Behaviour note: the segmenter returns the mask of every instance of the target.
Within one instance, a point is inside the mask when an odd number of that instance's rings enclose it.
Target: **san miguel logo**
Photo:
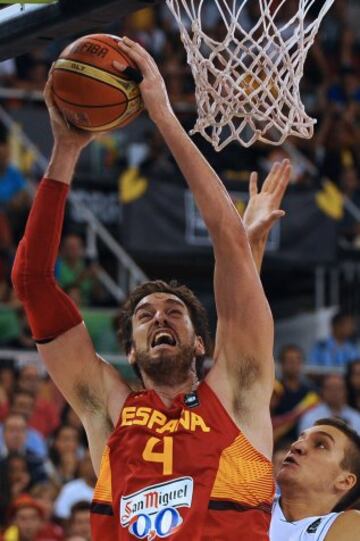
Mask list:
[[[193,492],[193,479],[190,477],[181,477],[170,481],[150,486],[146,488],[131,494],[122,497],[120,503],[120,521],[122,526],[127,528],[132,535],[139,539],[146,539],[150,541],[157,537],[164,538],[173,534],[180,528],[183,521],[178,509],[182,507],[191,508]]]

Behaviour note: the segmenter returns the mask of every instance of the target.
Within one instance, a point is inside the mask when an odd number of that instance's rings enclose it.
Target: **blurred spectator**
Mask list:
[[[346,198],[359,208],[360,208],[360,186],[358,170],[354,167],[347,167],[342,170],[340,179],[342,191]],[[345,207],[344,210],[344,214],[340,224],[340,230],[339,232],[343,240],[358,248],[360,247],[360,224],[353,214]]]
[[[79,417],[76,413],[71,407],[68,403],[66,403],[61,413],[61,424],[70,426],[76,429],[79,435],[79,440],[82,448],[87,448],[88,446],[87,438],[85,430],[81,421]]]
[[[6,415],[8,403],[9,399],[12,394],[16,384],[17,373],[14,361],[10,360],[0,360],[0,421],[3,420]]]
[[[1,541],[63,541],[62,531],[60,536],[57,534],[49,536],[44,519],[44,515],[42,507],[28,494],[21,494],[14,502],[11,507],[11,518],[10,525],[3,534]]]
[[[92,301],[96,303],[101,296],[102,292],[96,279],[95,268],[95,264],[87,264],[85,257],[85,250],[83,240],[79,235],[73,233],[68,235],[62,240],[61,254],[57,262],[56,269],[56,277],[61,287],[66,290],[79,288],[81,296],[81,305],[89,305]]]
[[[35,396],[35,403],[32,415],[29,420],[29,425],[41,433],[44,437],[48,437],[60,424],[59,413],[56,407],[48,400],[41,396],[41,388],[44,381],[40,374],[38,366],[29,363],[25,365],[20,369],[18,381],[18,386],[20,390],[28,391]]]
[[[17,71],[17,77],[16,86],[28,90],[38,90],[42,91],[46,82],[50,65],[46,48],[39,48],[20,56],[15,59]]]
[[[299,434],[310,427],[319,419],[329,417],[336,417],[341,419],[360,434],[360,413],[354,409],[347,405],[346,386],[344,377],[339,374],[329,374],[324,377],[321,388],[321,392],[322,402],[316,406],[302,417],[299,422]]]
[[[49,450],[49,456],[52,466],[51,476],[54,481],[60,485],[73,480],[76,476],[79,464],[79,460],[81,453],[79,438],[79,432],[75,427],[68,425],[61,425],[56,431],[53,436],[53,442]]]
[[[9,505],[14,498],[30,489],[32,484],[29,468],[26,458],[22,455],[14,453],[10,453],[6,459],[0,462],[1,495],[1,497],[5,506],[5,513],[1,520],[5,520],[7,511],[9,510]]]
[[[53,519],[54,513],[54,503],[59,491],[54,484],[50,482],[38,484],[31,489],[30,494],[34,500],[42,509],[45,523],[41,531],[42,534],[47,541],[62,541],[64,537],[64,532],[62,527],[55,523]]]
[[[353,408],[360,412],[360,359],[356,359],[358,360],[353,361],[347,365],[347,370],[345,379],[346,381],[348,400],[348,404]]]
[[[0,82],[1,86],[7,86],[13,84],[15,80],[16,74],[16,67],[15,60],[12,58],[0,62]]]
[[[44,469],[42,459],[30,450],[26,448],[27,424],[25,419],[21,414],[15,413],[10,413],[3,423],[3,444],[1,448],[1,459],[0,463],[5,463],[9,454],[16,454],[22,456],[26,459],[31,477],[31,482],[34,483],[41,482],[47,480],[47,476]]]
[[[80,501],[86,501],[91,502],[93,496],[93,492],[96,482],[96,477],[93,468],[89,452],[87,450],[79,465],[79,478],[65,484],[60,493],[55,503],[55,515],[61,519],[68,519],[70,516],[72,506]]]
[[[0,126],[0,211],[12,226],[8,228],[12,233],[13,238],[8,248],[13,247],[13,244],[18,242],[23,231],[26,218],[30,207],[31,199],[26,189],[26,181],[19,170],[14,165],[10,164],[10,151],[7,132],[5,128]]]
[[[8,411],[11,413],[18,413],[24,416],[27,422],[27,424],[33,413],[35,403],[35,399],[32,393],[24,390],[16,389],[13,393]],[[47,456],[47,446],[44,437],[36,430],[28,425],[27,429],[26,448],[43,458]],[[3,429],[0,425],[0,446],[3,439]],[[6,416],[7,411],[5,413]],[[4,418],[3,414],[2,418]]]
[[[287,345],[281,350],[279,358],[281,367],[281,377],[275,390],[276,397],[275,400],[276,403],[272,410],[272,418],[274,429],[274,437],[276,442],[285,436],[292,441],[296,440],[297,432],[297,423],[300,417],[319,402],[319,398],[313,386],[305,379],[303,370],[304,368],[304,359],[302,351],[297,345]]]
[[[71,507],[71,512],[69,521],[68,534],[69,536],[78,537],[87,541],[91,541],[90,514],[90,503],[87,501],[80,501]]]
[[[355,321],[353,315],[343,312],[338,312],[333,317],[331,321],[331,335],[327,338],[316,343],[310,353],[309,360],[312,365],[332,367],[345,367],[347,363],[359,357],[360,354],[352,339],[355,333]]]
[[[35,349],[35,343],[33,339],[30,327],[23,307],[16,298],[13,291],[11,296],[10,294],[9,304],[15,308],[19,327],[19,331],[18,336],[11,341],[8,345],[13,348],[18,349]]]

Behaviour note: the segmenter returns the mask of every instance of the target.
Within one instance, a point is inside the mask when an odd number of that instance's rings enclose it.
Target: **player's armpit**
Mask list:
[[[51,377],[59,389],[84,423],[94,417],[101,419],[106,423],[107,419],[115,425],[124,402],[131,389],[121,378],[117,370],[98,356],[95,351],[92,342],[84,324],[80,324],[74,327],[47,344],[38,344],[38,349]]]
[[[360,511],[352,510],[341,513],[330,529],[326,536],[325,541],[355,541],[360,535]]]

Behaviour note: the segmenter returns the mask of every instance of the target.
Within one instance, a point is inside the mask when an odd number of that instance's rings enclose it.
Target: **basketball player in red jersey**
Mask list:
[[[45,92],[54,136],[54,148],[47,172],[38,190],[23,238],[19,245],[13,271],[13,284],[24,305],[38,348],[52,378],[81,418],[87,432],[93,462],[98,478],[93,507],[93,536],[96,541],[147,539],[222,541],[234,540],[267,541],[273,486],[271,468],[272,440],[269,406],[273,385],[273,321],[259,278],[243,224],[221,181],[185,133],[171,109],[163,81],[153,59],[137,44],[125,38],[121,47],[138,65],[144,77],[140,87],[149,114],[162,134],[192,191],[212,238],[216,262],[214,282],[218,318],[213,367],[204,381],[198,384],[195,367],[196,359],[207,353],[204,312],[189,289],[156,282],[145,284],[133,292],[124,309],[122,333],[130,362],[139,369],[145,390],[134,394],[113,368],[97,356],[78,310],[56,284],[53,271],[59,245],[65,202],[79,153],[94,137],[67,127],[53,104],[50,79]],[[260,226],[269,226],[283,214],[271,208],[271,201],[280,200],[288,182],[291,167],[285,162],[273,169],[263,196],[269,200],[267,217],[257,216]]]

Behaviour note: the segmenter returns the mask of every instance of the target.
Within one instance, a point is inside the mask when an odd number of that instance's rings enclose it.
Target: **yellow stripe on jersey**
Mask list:
[[[99,477],[95,487],[93,500],[100,502],[112,503],[112,494],[111,473],[110,460],[109,455],[110,451],[108,446],[105,446],[101,461]]]
[[[274,486],[272,472],[272,466],[270,462],[253,448],[243,434],[240,434],[231,445],[223,450],[220,459],[216,477],[211,494],[211,498],[224,499],[229,499],[233,501],[254,506],[264,502],[271,502],[273,496]]]

